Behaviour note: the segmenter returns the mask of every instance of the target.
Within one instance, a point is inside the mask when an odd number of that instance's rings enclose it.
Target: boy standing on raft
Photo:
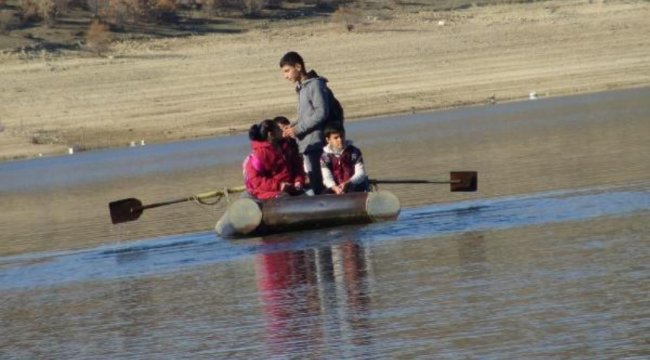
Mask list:
[[[324,187],[330,192],[337,194],[343,194],[349,192],[367,192],[369,189],[369,182],[366,174],[361,151],[350,142],[345,140],[345,131],[343,127],[337,124],[331,124],[325,128],[324,133],[327,144],[323,149],[323,153],[321,157],[320,164],[323,180]]]
[[[303,159],[310,185],[315,194],[319,194],[324,190],[320,164],[320,159],[323,149],[323,129],[326,123],[338,117],[342,123],[342,109],[327,86],[327,79],[321,77],[313,70],[307,72],[302,57],[297,53],[292,51],[285,54],[281,59],[279,64],[284,78],[297,86],[296,90],[298,94],[298,118],[294,124],[283,131],[283,136],[296,138],[299,146],[299,150],[303,155]],[[338,104],[334,110],[332,104]]]

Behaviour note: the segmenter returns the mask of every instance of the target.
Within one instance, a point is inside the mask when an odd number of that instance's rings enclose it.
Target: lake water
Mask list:
[[[531,357],[590,358],[643,358],[648,355],[649,232],[650,182],[621,188],[600,188],[552,192],[405,209],[398,221],[235,241],[222,239],[209,232],[135,241],[79,251],[30,254],[0,258],[0,290],[2,294],[2,332],[0,343],[3,359],[48,358],[261,358],[527,358]]]
[[[404,207],[397,221],[236,240],[222,239],[210,231],[188,232],[172,236],[138,237],[127,226],[117,229],[120,240],[82,247],[84,235],[92,245],[95,222],[78,227],[75,249],[32,252],[0,257],[0,359],[384,359],[528,359],[532,358],[643,359],[649,358],[650,292],[650,172],[635,156],[644,145],[633,137],[648,126],[643,118],[627,124],[628,143],[607,153],[607,162],[591,164],[592,158],[578,152],[552,154],[557,163],[567,161],[584,166],[577,174],[603,183],[503,195],[488,191],[486,196]],[[239,154],[215,160],[205,141],[147,147],[141,161],[125,155],[134,149],[112,150],[67,157],[2,164],[0,195],[27,198],[29,190],[100,182],[111,176],[110,168],[124,160],[132,177],[186,167],[215,165],[215,161],[238,161]],[[521,168],[511,159],[509,177],[497,179],[479,170],[479,190],[508,181],[533,187],[560,179],[514,177]],[[586,117],[576,127],[589,130],[596,144],[606,143],[604,135],[589,125],[601,120]],[[444,137],[446,115],[452,125],[454,111],[438,116],[438,136]],[[592,104],[605,94],[555,101]],[[373,131],[389,133],[396,122],[379,120]],[[639,164],[629,170],[630,178],[618,177],[621,162]],[[545,157],[530,163],[533,171],[548,172]],[[430,126],[416,116],[409,121],[409,128]],[[221,140],[230,146],[246,146],[239,137]],[[486,124],[480,131],[487,135],[501,125]],[[43,168],[59,176],[43,177],[36,174]],[[502,107],[497,117],[508,117],[509,106]],[[72,224],[72,218],[61,217],[56,224]],[[577,178],[568,178],[560,184],[579,184]],[[562,127],[569,121],[555,119],[554,127]],[[14,237],[1,239],[5,247],[15,241]],[[648,104],[634,111],[648,114]],[[22,235],[29,224],[14,230]],[[627,99],[626,91],[613,95]],[[104,208],[99,217],[108,222]],[[534,127],[529,121],[517,126]],[[161,212],[145,215],[154,219]]]

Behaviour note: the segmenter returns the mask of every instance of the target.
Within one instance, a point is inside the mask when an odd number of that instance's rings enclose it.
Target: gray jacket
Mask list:
[[[323,129],[330,113],[330,92],[326,85],[327,79],[319,76],[313,71],[309,72],[310,78],[302,82],[296,89],[298,96],[298,119],[293,126],[298,142],[300,153],[321,152],[323,147]]]

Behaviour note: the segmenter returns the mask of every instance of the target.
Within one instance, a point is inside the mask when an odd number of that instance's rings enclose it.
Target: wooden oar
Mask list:
[[[450,174],[450,180],[443,181],[439,180],[405,179],[370,179],[369,182],[374,185],[381,184],[450,184],[450,191],[455,192],[472,192],[477,191],[477,171],[452,171]]]
[[[112,223],[115,224],[137,220],[143,212],[144,210],[178,203],[197,200],[199,202],[205,199],[224,196],[228,193],[242,192],[246,189],[242,186],[240,187],[230,188],[223,190],[214,191],[202,193],[188,197],[182,198],[156,203],[145,205],[143,205],[141,201],[135,198],[130,198],[114,201],[109,203],[110,214]]]

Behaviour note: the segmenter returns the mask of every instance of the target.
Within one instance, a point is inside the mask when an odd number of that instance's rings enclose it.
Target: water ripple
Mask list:
[[[78,251],[28,254],[0,258],[0,289],[27,288],[58,285],[63,283],[101,280],[152,275],[223,261],[230,261],[259,254],[321,247],[352,239],[366,243],[422,239],[462,232],[508,229],[542,224],[577,221],[610,216],[622,216],[650,210],[650,191],[638,187],[608,188],[556,191],[524,196],[515,196],[440,204],[417,208],[404,209],[398,221],[372,224],[367,226],[351,226],[326,230],[290,233],[260,238],[233,241],[222,239],[210,232],[206,232],[134,241]],[[593,242],[593,247],[604,246]]]

